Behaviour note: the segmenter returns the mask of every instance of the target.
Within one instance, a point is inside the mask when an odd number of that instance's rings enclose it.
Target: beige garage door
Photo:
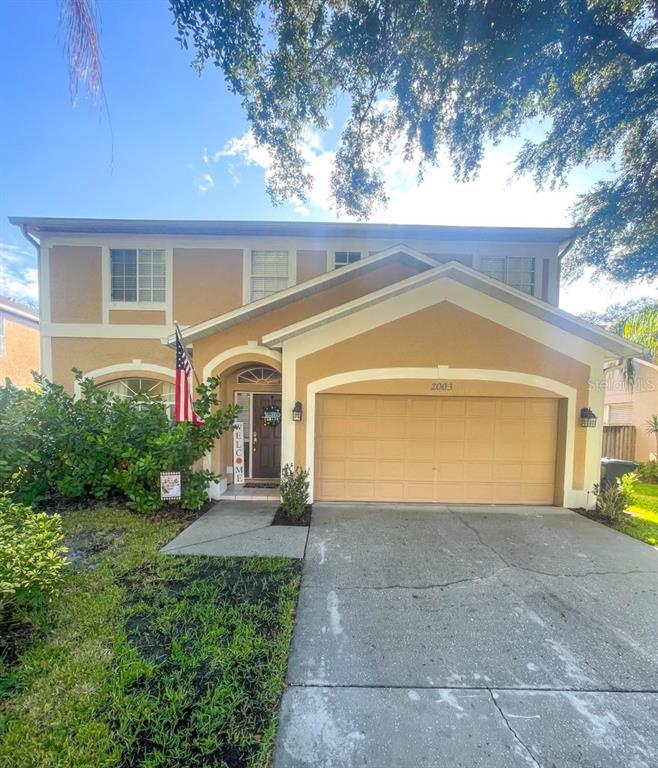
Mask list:
[[[554,498],[557,422],[557,399],[422,397],[347,395],[318,395],[317,401],[315,463],[315,499],[324,500],[553,504]]]

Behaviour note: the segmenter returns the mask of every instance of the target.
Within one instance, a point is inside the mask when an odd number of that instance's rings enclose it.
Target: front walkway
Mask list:
[[[308,534],[308,527],[298,526],[273,526],[272,521],[278,505],[276,501],[251,500],[247,501],[220,501],[182,532],[160,551],[165,554],[280,557],[303,558]]]
[[[646,545],[562,508],[531,508],[370,506],[315,504],[275,756],[275,768],[434,768],[438,766],[502,768],[646,767],[658,765],[657,552]]]

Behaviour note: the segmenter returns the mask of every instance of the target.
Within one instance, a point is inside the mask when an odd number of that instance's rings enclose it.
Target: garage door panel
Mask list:
[[[320,395],[317,402],[315,487],[317,499],[331,500],[402,501],[460,503],[553,504],[557,429],[557,399],[413,397],[346,395]]]
[[[464,462],[441,462],[437,464],[438,480],[441,482],[445,481],[464,480]]]
[[[347,398],[348,402],[347,413],[351,416],[376,416],[377,412],[378,398],[372,397],[361,396],[354,398]]]
[[[523,440],[525,435],[524,422],[518,422],[514,420],[499,421],[495,426],[495,440],[496,444],[503,443],[515,443]]]
[[[438,462],[446,460],[462,460],[465,455],[465,450],[466,444],[462,441],[441,441],[436,444],[435,453],[437,463]]]
[[[477,460],[492,460],[494,457],[494,444],[484,442],[480,443],[479,442],[475,443],[468,442],[464,444],[463,459],[474,461]]]
[[[466,400],[466,415],[470,417],[493,419],[496,415],[496,400],[474,398]]]
[[[404,491],[403,500],[411,502],[423,502],[432,503],[434,500],[434,482],[407,482],[404,483]]]
[[[409,417],[418,417],[434,419],[437,414],[437,402],[431,398],[410,398],[407,400],[408,406],[408,413]]]
[[[523,463],[521,478],[524,483],[533,483],[552,484],[554,476],[554,464],[550,463],[539,463],[535,464]]]
[[[460,398],[449,398],[443,398],[439,401],[439,416],[448,418],[457,416],[462,417],[466,415],[467,411],[467,403],[466,399]]]
[[[506,419],[512,419],[516,421],[523,420],[525,417],[525,409],[526,403],[524,400],[510,399],[503,398],[496,401],[496,414],[497,418]]]
[[[432,483],[434,479],[434,471],[435,473],[433,462],[425,462],[419,461],[406,463],[404,478],[411,482],[420,481]]]
[[[435,436],[436,426],[432,416],[432,420],[428,419],[410,419],[405,422],[405,431],[404,435],[406,439],[419,440],[428,439],[433,441]]]
[[[510,442],[508,443],[497,443],[494,447],[494,457],[496,460],[519,461],[523,458],[523,446],[521,442]]]
[[[353,438],[346,441],[347,445],[349,446],[347,455],[355,458],[366,459],[376,459],[378,450],[378,441],[374,439]]]
[[[464,470],[463,476],[465,480],[471,482],[493,481],[495,477],[495,472],[494,465],[490,463],[478,462],[479,463],[466,462],[463,464]]]
[[[453,418],[449,419],[441,419],[437,422],[436,429],[436,435],[438,440],[461,440],[465,439],[466,431],[466,424],[464,420],[457,420]]]
[[[349,454],[349,442],[347,438],[331,438],[327,437],[322,441],[318,443],[317,452],[318,458],[330,457],[337,458],[342,458]]]
[[[404,461],[400,459],[396,461],[377,461],[375,467],[375,478],[380,481],[390,480],[401,481],[405,480],[406,474]]]

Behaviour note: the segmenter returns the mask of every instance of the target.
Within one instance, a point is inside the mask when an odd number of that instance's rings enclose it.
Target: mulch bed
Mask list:
[[[306,505],[301,516],[295,517],[287,515],[281,506],[278,507],[273,520],[272,525],[297,526],[307,527],[311,524],[312,505]]]

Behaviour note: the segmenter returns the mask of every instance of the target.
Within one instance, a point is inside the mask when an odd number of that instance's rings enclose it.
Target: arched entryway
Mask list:
[[[239,405],[241,409],[238,419],[243,425],[245,469],[246,486],[259,481],[278,481],[281,467],[281,369],[280,360],[273,356],[244,352],[225,358],[211,368],[207,366],[204,373],[221,377],[221,398],[224,405]],[[233,478],[233,433],[222,435],[213,450],[212,461],[213,470],[226,476],[230,485]]]

